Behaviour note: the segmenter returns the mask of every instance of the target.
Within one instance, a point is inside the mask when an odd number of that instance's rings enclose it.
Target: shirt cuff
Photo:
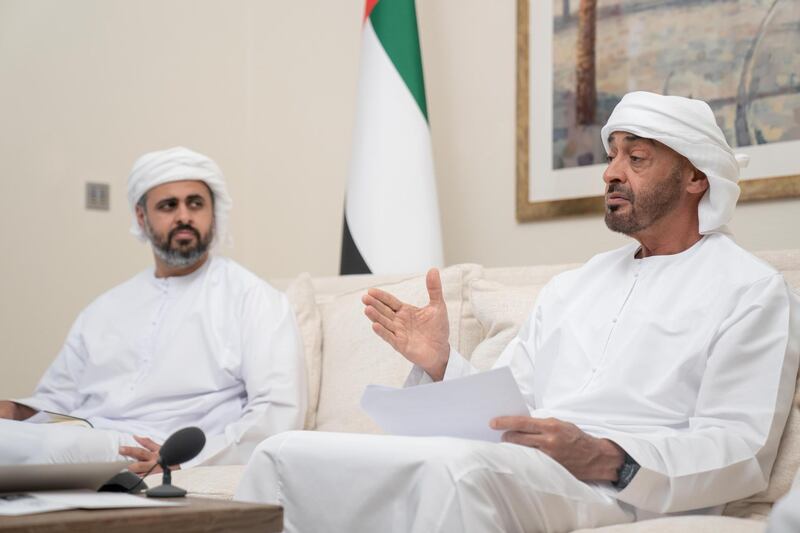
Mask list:
[[[455,349],[451,349],[450,354],[443,378],[443,380],[453,379],[463,377],[475,373],[474,369],[466,359]]]
[[[403,386],[404,388],[416,386],[431,383],[433,382],[432,378],[418,365],[414,365],[411,371],[405,381]]]
[[[457,350],[451,348],[450,353],[444,375],[443,380],[453,379],[469,375],[475,372],[474,368],[468,362]],[[404,383],[404,388],[414,386],[432,383],[433,379],[418,365],[415,364]]]

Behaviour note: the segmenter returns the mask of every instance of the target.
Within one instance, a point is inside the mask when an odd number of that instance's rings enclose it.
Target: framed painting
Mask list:
[[[750,165],[742,171],[742,201],[800,197],[800,53],[800,2],[794,0],[534,0],[517,0],[517,220],[523,222],[576,214],[600,213],[604,210],[602,174],[606,159],[599,131],[625,92],[640,90],[699,98],[708,102],[734,151],[750,154]]]

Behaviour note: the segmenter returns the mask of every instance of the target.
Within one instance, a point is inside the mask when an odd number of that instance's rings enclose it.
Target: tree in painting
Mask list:
[[[576,120],[578,125],[590,125],[595,123],[596,107],[595,54],[596,16],[597,0],[581,0],[578,13],[578,32],[576,78]]]

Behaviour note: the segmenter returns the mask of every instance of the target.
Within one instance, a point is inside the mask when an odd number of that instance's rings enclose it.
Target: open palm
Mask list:
[[[425,278],[430,301],[426,307],[416,307],[402,302],[392,295],[379,289],[370,289],[362,300],[365,305],[365,314],[372,322],[372,329],[397,351],[413,363],[420,366],[435,380],[440,380],[444,373],[449,355],[449,326],[446,306],[443,298],[441,281],[438,270],[432,268]]]

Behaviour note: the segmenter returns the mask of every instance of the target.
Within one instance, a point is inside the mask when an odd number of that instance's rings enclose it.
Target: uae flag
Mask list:
[[[368,273],[383,274],[421,272],[443,263],[441,232],[416,16],[414,0],[367,0],[363,26],[362,51],[352,154],[347,184],[340,274]]]

